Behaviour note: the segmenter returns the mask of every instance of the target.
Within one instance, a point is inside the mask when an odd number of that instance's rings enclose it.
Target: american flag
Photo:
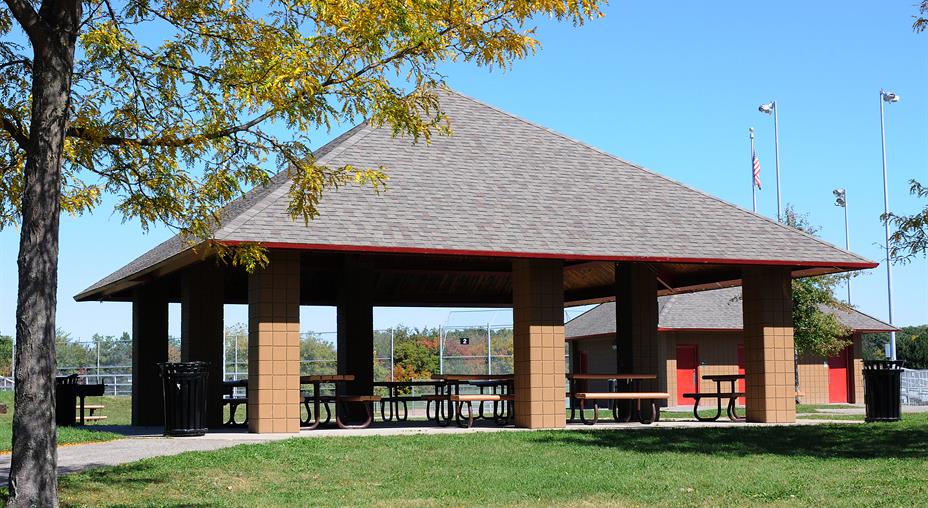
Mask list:
[[[752,147],[752,157],[753,177],[754,185],[756,185],[757,189],[761,189],[760,171],[761,169],[759,160],[756,154],[756,152]]]

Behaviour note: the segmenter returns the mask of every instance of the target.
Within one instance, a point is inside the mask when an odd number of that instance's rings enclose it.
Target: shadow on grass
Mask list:
[[[744,456],[764,454],[801,457],[870,459],[881,458],[928,458],[928,426],[919,426],[899,424],[848,425],[795,426],[724,428],[621,430],[600,430],[553,432],[535,435],[532,439],[539,442],[580,446],[591,446],[646,453],[681,453]]]

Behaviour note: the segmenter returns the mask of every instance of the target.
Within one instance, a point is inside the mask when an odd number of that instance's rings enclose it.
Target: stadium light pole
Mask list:
[[[844,188],[838,188],[833,191],[835,198],[835,205],[844,208],[845,238],[846,250],[850,252],[849,241],[849,233],[848,210],[846,191]],[[850,277],[847,281],[847,299],[849,306],[851,303],[852,293]]]
[[[775,160],[777,199],[777,218],[778,222],[782,220],[780,174],[779,148],[778,143],[778,105],[776,100],[761,105],[757,108],[761,112],[768,115],[773,114],[775,133]]]
[[[880,114],[881,136],[883,181],[884,199],[884,214],[889,214],[888,181],[887,170],[884,113],[884,103],[894,103],[899,102],[900,98],[896,93],[880,89]],[[884,219],[886,266],[887,280],[888,312],[889,324],[893,326],[893,301],[891,260],[890,249],[890,238],[889,221]],[[896,335],[893,330],[890,334],[890,359],[894,361],[897,359],[896,350]]]

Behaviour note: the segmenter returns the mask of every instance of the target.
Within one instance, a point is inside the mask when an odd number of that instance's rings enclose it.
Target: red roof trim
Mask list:
[[[620,256],[573,254],[468,250],[464,249],[441,249],[410,247],[392,247],[349,245],[291,243],[281,242],[248,242],[236,240],[216,240],[222,245],[233,246],[248,243],[257,243],[269,249],[309,250],[320,251],[392,253],[456,255],[498,257],[533,258],[597,261],[634,261],[668,263],[709,264],[785,266],[810,267],[831,267],[845,269],[865,269],[878,267],[880,263],[870,262],[836,263],[830,262],[780,260],[767,260],[671,257],[649,256]]]

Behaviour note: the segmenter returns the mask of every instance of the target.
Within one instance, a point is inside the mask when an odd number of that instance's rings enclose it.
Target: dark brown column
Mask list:
[[[616,337],[618,370],[623,373],[637,373],[656,374],[659,381],[666,376],[666,366],[663,360],[662,343],[658,336],[658,320],[657,283],[656,274],[647,263],[629,263],[617,263],[615,268],[616,296]],[[656,381],[640,383],[641,388],[647,390],[658,390],[661,384]]]
[[[165,292],[161,287],[143,286],[133,291],[132,335],[132,404],[131,423],[136,426],[163,426],[163,393],[158,363],[166,362],[168,357],[168,300]]]
[[[790,423],[795,421],[795,390],[791,276],[789,268],[771,267],[753,267],[742,270],[744,346],[746,398],[746,416],[748,421]]]
[[[513,285],[515,424],[520,427],[533,428],[557,428],[565,426],[565,347],[564,326],[563,263],[559,260],[520,260],[513,261]]]
[[[218,427],[222,425],[222,391],[224,320],[223,306],[224,300],[224,287],[222,270],[211,259],[188,268],[182,275],[181,292],[181,361],[203,361],[209,363],[209,375],[207,383],[207,423],[209,427]]]
[[[248,357],[249,380],[247,398],[249,430],[256,433],[294,433],[299,431],[300,405],[300,346],[299,323],[300,289],[300,257],[298,253],[270,251],[269,257],[270,262],[266,268],[257,270],[248,277],[249,326]]]
[[[337,298],[337,355],[339,374],[354,374],[355,381],[346,383],[343,388],[345,394],[354,394],[369,395],[373,393],[373,289],[374,273],[370,262],[359,256],[347,255],[344,261]]]

